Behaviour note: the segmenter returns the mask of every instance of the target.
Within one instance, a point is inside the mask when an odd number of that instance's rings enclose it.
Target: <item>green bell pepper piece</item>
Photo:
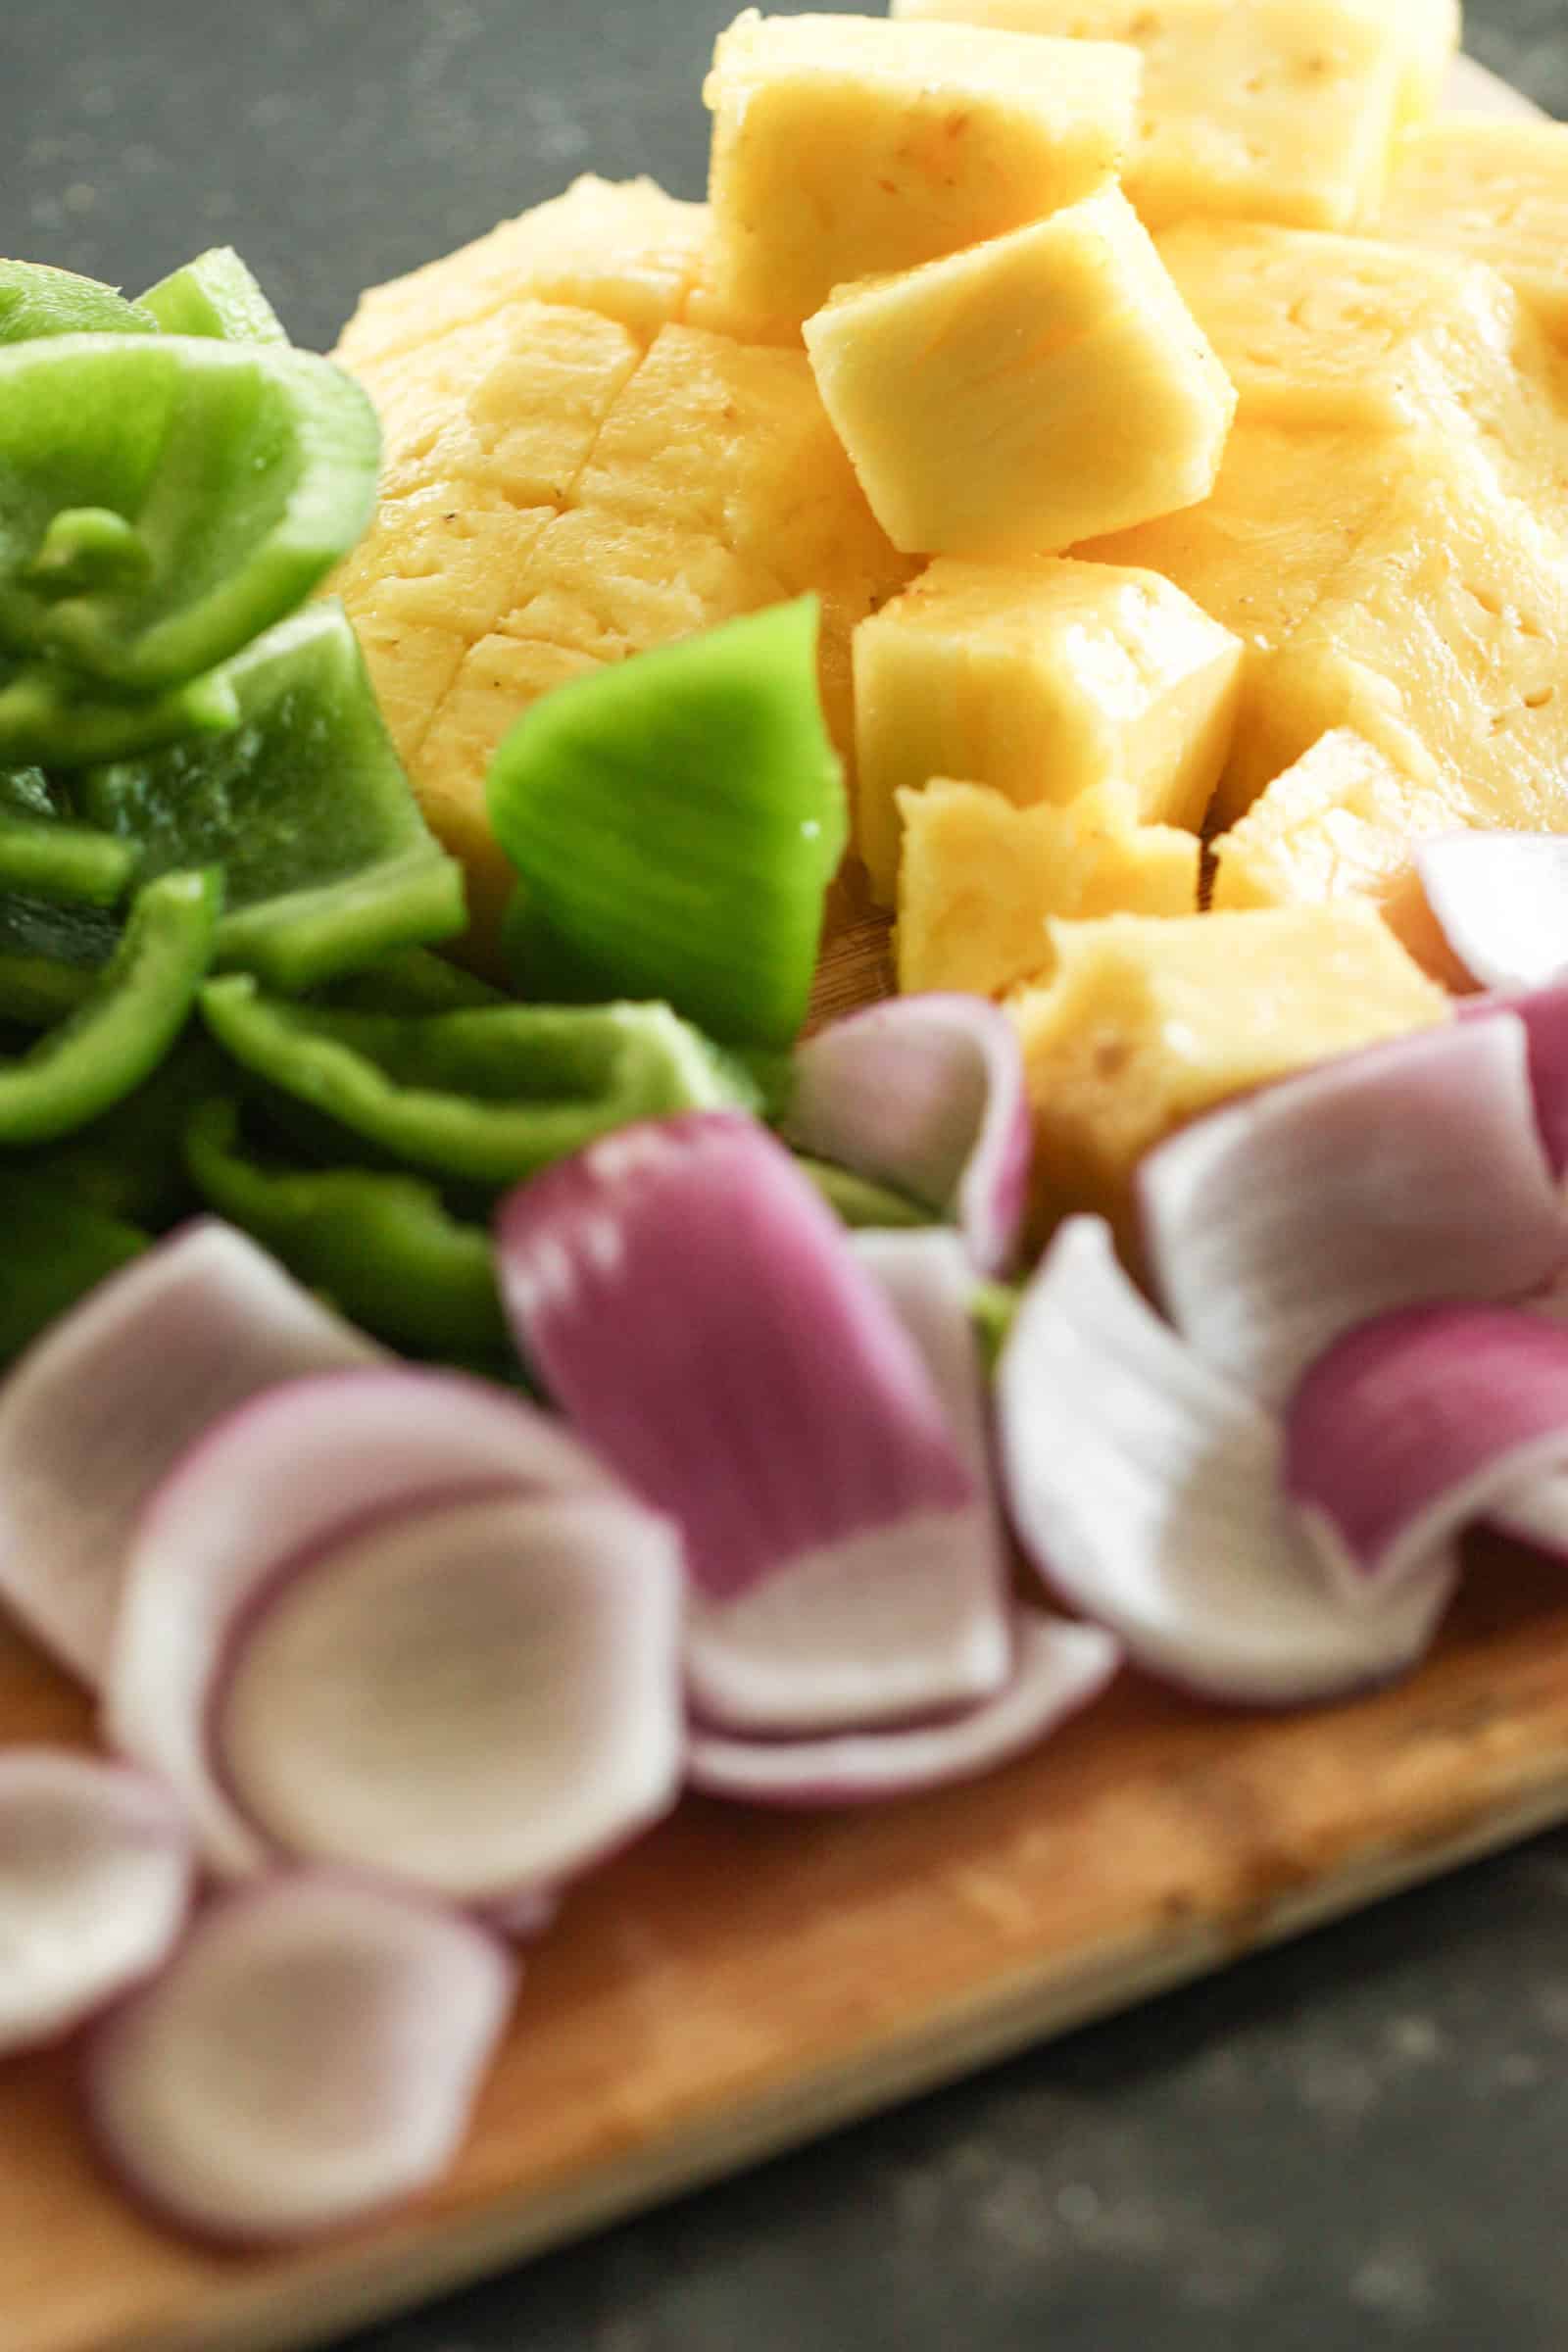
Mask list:
[[[211,248],[161,280],[140,297],[139,305],[165,332],[239,343],[287,344],[289,338],[253,273],[231,246]]]
[[[262,997],[248,974],[211,981],[201,994],[203,1014],[218,1041],[245,1069],[408,1166],[497,1190],[521,1180],[623,1124],[696,1108],[756,1106],[756,1092],[745,1073],[665,1006],[652,1004],[564,1008],[505,1004],[431,1015],[379,1015],[308,1006]]]
[[[139,1087],[163,1059],[184,1023],[210,962],[221,900],[221,876],[211,871],[165,875],[139,890],[120,943],[78,1007],[23,1054],[0,1063],[0,1146],[47,1143],[83,1127]]]
[[[129,757],[190,736],[220,734],[237,723],[238,707],[225,670],[219,667],[180,686],[148,696],[116,695],[53,662],[10,662],[0,653],[0,760],[11,762],[44,761],[64,769]]]
[[[19,663],[63,666],[116,696],[154,696],[204,675],[298,606],[362,533],[373,509],[380,438],[373,409],[361,387],[326,361],[292,349],[160,335],[67,334],[0,348],[0,647]],[[33,683],[25,671],[9,693]]]
[[[63,788],[52,785],[39,768],[0,771],[0,888],[108,906],[122,898],[139,859],[134,845],[116,840],[95,828],[74,823]]]
[[[326,600],[275,628],[227,667],[242,722],[226,737],[173,745],[156,757],[96,769],[81,781],[83,813],[111,834],[138,845],[148,873],[222,862],[227,897],[216,954],[220,967],[254,969],[270,987],[295,994],[399,947],[453,935],[466,921],[463,874],[425,825],[383,723],[356,635],[337,602]]]
[[[401,1349],[423,1355],[487,1359],[506,1350],[507,1337],[488,1228],[452,1217],[435,1186],[411,1176],[356,1168],[291,1169],[270,1164],[244,1148],[240,1104],[231,1098],[210,1100],[197,1109],[186,1130],[189,1174],[210,1207],[253,1236],[308,1286],[327,1296],[347,1317]]]
[[[186,1167],[185,1135],[195,1107],[230,1082],[224,1058],[199,1023],[191,1023],[146,1082],[100,1117],[61,1141],[13,1156],[9,1162],[105,1215],[154,1230],[164,1230],[200,1204]]]
[[[502,993],[477,975],[420,947],[393,952],[362,969],[331,982],[318,993],[318,1001],[338,1008],[382,1013],[432,1013],[467,1009],[509,1002]]]
[[[160,323],[147,307],[131,303],[106,283],[48,266],[0,259],[0,345],[68,333],[108,332],[146,334],[156,332]]]
[[[933,1212],[896,1193],[834,1164],[797,1153],[797,1164],[847,1226],[854,1229],[914,1229],[931,1227],[942,1222]]]
[[[0,1286],[0,1362],[10,1362],[53,1321],[147,1247],[150,1236],[65,1196],[44,1177],[0,1164],[0,1218],[7,1239],[6,1280]]]
[[[30,1026],[48,1026],[74,1012],[94,989],[99,971],[115,951],[122,927],[113,912],[86,905],[53,902],[23,893],[0,893],[0,1017]]]
[[[560,1000],[660,999],[726,1043],[781,1048],[792,1042],[806,1014],[829,883],[846,844],[847,822],[841,768],[823,724],[816,679],[817,601],[808,597],[575,679],[535,704],[501,742],[488,774],[491,826],[522,881],[504,941],[522,993]]]

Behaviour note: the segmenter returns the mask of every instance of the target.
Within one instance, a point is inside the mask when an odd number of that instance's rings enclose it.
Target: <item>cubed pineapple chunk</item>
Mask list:
[[[1034,225],[914,270],[843,289],[805,325],[805,338],[824,402],[877,516],[895,546],[907,552],[1001,557],[1048,552],[1197,503],[1212,488],[1235,405],[1235,392],[1124,197],[1113,186]]]
[[[857,844],[881,904],[894,903],[899,851],[898,794],[943,776],[988,785],[1018,806],[1072,803],[1092,788],[1114,782],[1126,786],[1139,820],[1197,827],[1226,759],[1237,705],[1243,649],[1235,638],[1167,581],[1154,574],[1058,559],[997,566],[943,558],[856,632],[854,644],[858,779]]]
[[[1462,29],[1461,0],[1399,0],[1399,6],[1392,12],[1404,35],[1406,60],[1399,111],[1401,125],[1410,126],[1423,122],[1439,107],[1446,79],[1459,48]]]
[[[1132,143],[1141,61],[1130,46],[1039,40],[940,23],[900,24],[865,16],[764,17],[749,10],[720,37],[704,95],[714,119],[710,180],[715,292],[739,314],[803,321],[846,281],[907,269],[1022,226],[1096,190],[1118,171]]]
[[[1407,951],[1432,975],[1452,986],[1460,977],[1427,904],[1413,862],[1418,841],[1450,832],[1463,822],[1446,789],[1411,782],[1371,744],[1350,729],[1336,729],[1317,742],[1296,765],[1272,781],[1238,824],[1211,844],[1216,864],[1211,903],[1217,911],[1279,907],[1356,897],[1375,906]]]
[[[996,998],[1044,973],[1054,959],[1048,918],[1097,916],[1118,911],[1170,916],[1197,912],[1200,848],[1197,835],[1172,826],[1138,824],[1132,796],[1120,785],[1096,788],[1065,808],[1048,804],[1022,808],[989,787],[942,780],[899,797],[905,831],[899,882],[898,981],[905,993],[958,990]]]
[[[1327,593],[1258,678],[1253,729],[1233,762],[1234,807],[1239,808],[1335,726],[1353,726],[1412,781],[1444,787],[1457,812],[1476,825],[1568,831],[1568,700],[1561,650],[1568,641],[1568,548],[1459,450],[1428,442],[1390,507]]]
[[[1165,921],[1127,915],[1053,926],[1058,968],[1048,988],[1022,991],[1010,1001],[1025,1057],[1037,1137],[1034,1208],[1038,1231],[1072,1209],[1099,1210],[1129,1237],[1133,1173],[1145,1152],[1187,1120],[1239,1093],[1327,1057],[1442,1021],[1450,1010],[1445,991],[1420,971],[1370,906],[1346,900],[1274,911],[1206,914]]]
[[[708,208],[672,198],[648,177],[615,184],[585,174],[560,197],[504,222],[483,237],[398,279],[367,290],[341,337],[336,356],[343,365],[369,377],[381,362],[416,350],[523,297],[583,309],[625,325],[644,342],[681,311],[708,240]]]
[[[1443,116],[1413,131],[1397,147],[1387,195],[1375,227],[1379,236],[1488,261],[1507,275],[1558,341],[1568,339],[1568,124]]]
[[[1454,0],[894,0],[893,15],[904,20],[947,19],[1040,34],[1134,42],[1144,54],[1145,75],[1141,129],[1127,174],[1128,192],[1151,226],[1198,213],[1346,228],[1381,196],[1389,145],[1397,122],[1423,103]]]

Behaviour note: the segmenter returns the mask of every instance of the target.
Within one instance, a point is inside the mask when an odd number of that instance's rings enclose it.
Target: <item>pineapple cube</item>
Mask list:
[[[893,14],[901,20],[946,19],[1040,34],[1134,42],[1144,54],[1145,72],[1141,132],[1126,173],[1128,193],[1152,227],[1193,213],[1271,220],[1328,228],[1348,227],[1378,202],[1383,189],[1389,146],[1398,122],[1421,105],[1454,0],[894,0]]]
[[[1279,907],[1351,897],[1364,899],[1376,907],[1415,961],[1451,987],[1460,975],[1431,913],[1414,868],[1412,850],[1417,841],[1449,832],[1462,823],[1446,791],[1413,783],[1391,764],[1375,747],[1348,728],[1325,734],[1295,766],[1273,780],[1235,827],[1211,844],[1216,866],[1211,904],[1217,911]]]
[[[1047,803],[1023,809],[988,787],[940,780],[898,797],[906,834],[899,880],[898,983],[906,993],[957,990],[995,998],[1041,975],[1054,960],[1048,917],[1093,917],[1117,911],[1169,916],[1197,912],[1200,850],[1197,835],[1172,826],[1138,824],[1131,795],[1118,784],[1094,789],[1065,809]]]
[[[749,10],[720,37],[704,96],[715,117],[710,180],[715,292],[739,313],[801,321],[823,304],[835,286],[875,273],[901,270],[1016,228],[1091,193],[1117,172],[1133,137],[1140,72],[1137,51],[1123,45],[1040,41],[940,23],[901,24],[863,16],[768,17]]]
[[[708,208],[669,197],[648,177],[615,184],[585,174],[561,196],[507,221],[458,251],[365,293],[341,337],[336,356],[342,365],[367,377],[383,362],[426,347],[455,328],[474,323],[522,296],[582,309],[621,323],[645,342],[682,308],[708,238]]]
[[[1568,340],[1568,124],[1443,116],[1408,134],[1396,150],[1386,199],[1375,223],[1378,236],[1486,260],[1506,274],[1557,341]]]
[[[1405,38],[1405,69],[1400,103],[1400,122],[1406,127],[1422,123],[1439,106],[1447,74],[1459,48],[1462,29],[1461,0],[1401,0],[1396,15]]]
[[[1049,987],[1017,993],[1009,1002],[1024,1054],[1036,1132],[1034,1217],[1037,1233],[1072,1209],[1108,1214],[1124,1239],[1132,1239],[1132,1182],[1139,1159],[1173,1129],[1231,1097],[1321,1059],[1442,1021],[1450,1012],[1446,993],[1418,969],[1372,908],[1352,899],[1271,911],[1207,914],[1162,920],[1127,915],[1053,926],[1058,967]]]
[[[1255,724],[1234,762],[1239,807],[1336,726],[1353,726],[1412,782],[1444,787],[1457,814],[1471,824],[1568,832],[1568,695],[1562,688],[1562,647],[1568,643],[1568,550],[1518,502],[1501,496],[1490,475],[1461,450],[1428,442],[1386,514],[1258,681]]]
[[[1233,388],[1121,192],[1113,186],[1034,225],[917,270],[841,289],[805,326],[805,339],[825,405],[887,536],[905,552],[998,557],[1048,552],[1197,503],[1211,489],[1236,403]]]
[[[1238,641],[1167,581],[1153,574],[1052,558],[1005,567],[942,559],[856,632],[854,645],[858,783],[857,844],[882,904],[894,901],[899,852],[898,795],[940,777],[959,777],[992,787],[1017,806],[1072,803],[1092,788],[1113,781],[1126,785],[1138,819],[1197,827],[1228,754],[1244,652]]]

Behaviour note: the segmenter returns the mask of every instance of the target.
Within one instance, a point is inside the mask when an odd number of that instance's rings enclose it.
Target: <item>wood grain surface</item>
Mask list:
[[[193,2251],[150,2228],[96,2171],[75,2114],[68,2052],[0,2068],[0,2352],[291,2352],[777,2150],[1568,1817],[1568,1581],[1495,1546],[1475,1556],[1465,1595],[1436,1655],[1414,1681],[1351,1706],[1296,1717],[1238,1716],[1184,1701],[1134,1677],[1027,1762],[974,1786],[860,1816],[792,1819],[698,1803],[582,1888],[532,1960],[514,2028],[462,2160],[437,2196],[396,2223],[303,2257],[227,2259]],[[88,1703],[20,1640],[0,1631],[0,1738],[89,1739]],[[819,1018],[887,990],[887,924],[847,903],[822,966]],[[1463,102],[1525,112],[1522,102],[1470,68]]]

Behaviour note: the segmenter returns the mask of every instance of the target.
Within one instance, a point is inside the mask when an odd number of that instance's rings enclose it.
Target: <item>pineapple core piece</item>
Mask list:
[[[1269,220],[1328,228],[1347,228],[1377,205],[1395,128],[1429,104],[1434,78],[1458,30],[1453,0],[894,0],[893,15],[901,21],[946,19],[1027,32],[1134,42],[1144,54],[1145,73],[1142,125],[1126,176],[1127,192],[1152,226],[1194,213]]]
[[[867,17],[818,16],[765,18],[751,10],[720,36],[704,98],[715,117],[710,176],[714,294],[738,314],[800,322],[823,304],[835,286],[874,273],[900,270],[1014,229],[1094,191],[1117,172],[1133,140],[1141,61],[1130,46],[1038,40],[939,23],[901,24]]]
[[[1127,786],[1136,819],[1197,827],[1225,761],[1237,708],[1243,647],[1170,582],[1154,574],[1058,559],[992,566],[941,558],[884,609],[859,624],[854,642],[858,781],[857,843],[882,905],[894,903],[901,830],[896,796],[944,776],[989,785],[1018,807],[1073,804],[1090,789],[1115,781]]]
[[[1235,391],[1126,200],[1114,185],[1035,224],[923,268],[843,288],[805,325],[805,339],[822,397],[878,519],[895,546],[906,552],[999,558],[1049,552],[1195,504],[1212,488],[1235,406]]]
[[[1037,1234],[1069,1210],[1106,1213],[1123,1239],[1132,1239],[1132,1181],[1142,1155],[1179,1125],[1239,1093],[1338,1054],[1440,1022],[1450,1010],[1445,991],[1420,971],[1374,910],[1356,900],[1322,905],[1164,920],[1126,915],[1052,926],[1058,966],[1050,987],[1017,993],[1009,1002],[1024,1053],[1037,1140],[1033,1210]]]
[[[1375,747],[1348,728],[1326,734],[1296,765],[1272,781],[1238,824],[1211,844],[1216,865],[1211,904],[1219,911],[1287,906],[1349,897],[1364,899],[1377,908],[1401,944],[1426,970],[1452,987],[1462,978],[1426,902],[1412,859],[1416,842],[1455,830],[1460,821],[1446,791],[1410,782]]]
[[[1563,685],[1561,649],[1568,640],[1568,549],[1517,501],[1504,497],[1485,469],[1451,445],[1421,443],[1392,506],[1285,647],[1267,662],[1257,680],[1253,727],[1238,751],[1225,795],[1227,812],[1242,806],[1333,727],[1353,726],[1410,780],[1444,788],[1459,822],[1525,830],[1568,831],[1568,694]]]
[[[1378,236],[1485,260],[1502,271],[1535,309],[1548,332],[1559,341],[1568,339],[1568,124],[1441,117],[1410,133],[1397,147],[1385,204],[1375,223]]]
[[[996,998],[1044,973],[1055,958],[1047,918],[1098,916],[1117,911],[1168,916],[1197,913],[1200,848],[1197,835],[1172,826],[1138,824],[1132,795],[1120,784],[1092,789],[1066,809],[1047,803],[1022,809],[989,787],[940,780],[898,796],[905,831],[899,882],[898,982],[905,993],[958,990]]]

